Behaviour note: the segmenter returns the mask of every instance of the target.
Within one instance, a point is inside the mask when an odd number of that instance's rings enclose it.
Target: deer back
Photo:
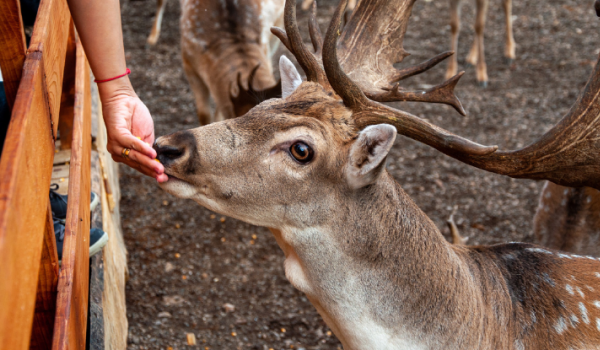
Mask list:
[[[264,100],[277,94],[277,89],[269,90],[277,85],[272,72],[271,57],[279,44],[270,33],[270,27],[281,22],[284,2],[280,0],[184,0],[182,4],[181,31],[182,39],[182,54],[184,63],[191,67],[206,85],[215,102],[217,113],[222,114],[224,118],[231,118],[246,113],[250,108]]]

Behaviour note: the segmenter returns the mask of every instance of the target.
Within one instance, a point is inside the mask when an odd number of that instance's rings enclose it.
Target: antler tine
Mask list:
[[[418,65],[402,69],[392,76],[389,82],[391,84],[422,73],[434,67],[438,64],[455,53],[452,51],[447,51],[436,56]]]
[[[321,32],[316,19],[317,1],[315,0],[312,5],[312,9],[309,20],[309,32],[312,44],[315,51],[315,56],[321,57],[322,53],[323,40]]]
[[[275,35],[290,52],[293,52],[291,45],[287,36],[287,35],[284,30],[278,27],[271,27],[270,30],[273,35]]]
[[[457,112],[464,116],[467,115],[460,101],[456,96],[454,92],[455,87],[460,79],[464,75],[464,71],[463,71],[445,82],[424,91],[402,91],[398,82],[393,87],[382,93],[371,93],[367,92],[366,95],[369,99],[379,102],[387,102],[404,101],[437,103],[446,104],[454,107]]]
[[[339,31],[343,14],[347,6],[348,0],[340,0],[339,4],[334,13],[327,31],[323,47],[323,64],[328,81],[337,94],[342,98],[346,106],[354,110],[359,110],[363,106],[368,105],[368,100],[361,89],[345,74],[337,58],[337,38],[340,34]]]
[[[325,77],[325,75],[314,55],[307,49],[302,40],[296,19],[296,0],[286,0],[284,12],[284,23],[287,36],[290,46],[290,50],[294,55],[307,76],[307,81],[318,82],[323,86],[327,86],[329,85]]]
[[[233,104],[235,114],[238,116],[245,114],[249,108],[269,99],[279,97],[281,96],[281,79],[275,85],[262,90],[255,90],[253,86],[254,78],[260,66],[259,62],[250,72],[247,81],[247,88],[244,87],[242,83],[242,73],[238,71],[237,78],[237,89],[238,91],[237,96],[234,96],[230,89],[230,99]]]

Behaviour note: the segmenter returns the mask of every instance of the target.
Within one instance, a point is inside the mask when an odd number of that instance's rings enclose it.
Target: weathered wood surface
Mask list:
[[[90,277],[89,300],[88,335],[88,339],[87,350],[104,350],[104,329],[103,306],[103,300],[102,296],[104,288],[104,277],[103,268],[104,264],[102,251],[90,258]],[[102,191],[101,184],[103,180],[101,174],[101,169],[98,152],[92,150],[91,171],[92,192],[100,195]],[[98,205],[92,213],[91,228],[102,228],[102,205]],[[92,110],[92,125],[97,122],[97,115],[94,115],[94,107]]]
[[[76,49],[74,26],[71,26],[67,43],[67,49],[63,77],[59,116],[58,123],[58,129],[60,133],[60,150],[70,150],[72,141],[74,104],[75,84]]]
[[[57,291],[59,264],[53,225],[53,221],[50,203],[48,203],[46,226],[44,234],[44,239],[38,282],[36,304],[30,344],[30,350],[42,350],[51,349],[56,306]]]
[[[0,68],[2,74],[7,101],[11,109],[13,108],[26,56],[26,45],[19,0],[4,0],[0,2],[0,49]]]
[[[45,93],[42,63],[42,53],[35,52],[28,55],[12,115],[0,164],[0,243],[0,320],[0,349],[24,349],[28,348],[36,298],[36,293],[44,233],[47,217],[39,214],[47,211],[48,194],[54,149],[47,98]]]
[[[104,289],[103,258],[103,253],[98,253],[90,259],[90,292],[89,297],[90,301],[89,306],[88,341],[87,348],[90,350],[104,350],[104,326],[102,294]]]
[[[91,142],[91,106],[89,66],[80,43],[77,40],[77,51],[74,118],[69,183],[69,206],[68,206],[63,249],[62,266],[59,278],[57,306],[57,312],[55,321],[53,345],[53,350],[80,349],[85,349],[88,303],[89,273],[89,243],[90,213],[89,208],[91,184],[90,174]]]
[[[72,27],[72,21],[66,0],[42,0],[39,9],[28,51],[28,54],[39,52],[43,55],[43,66],[46,83],[45,82],[53,128],[53,135],[56,135],[58,124],[58,120],[61,98],[63,77],[69,32]]]
[[[99,110],[98,127],[98,133],[96,144],[101,161],[102,173],[107,176],[107,180],[102,182],[102,192],[101,197],[103,221],[103,229],[109,236],[109,241],[103,251],[104,268],[103,314],[105,327],[104,332],[105,350],[122,350],[127,348],[127,339],[128,323],[126,315],[125,285],[127,277],[127,255],[120,222],[120,212],[119,208],[120,194],[118,170],[118,164],[113,161],[111,156],[106,149],[106,130],[101,113],[101,109],[98,103]],[[107,184],[110,188],[110,193],[112,194],[115,206],[111,206],[108,197]]]

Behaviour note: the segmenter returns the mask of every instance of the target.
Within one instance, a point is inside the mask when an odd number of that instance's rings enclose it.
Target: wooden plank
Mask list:
[[[88,340],[87,349],[92,350],[104,350],[104,321],[103,300],[102,296],[104,289],[104,265],[103,256],[102,252],[97,254],[90,259],[90,280],[89,303],[88,334]],[[99,160],[99,155],[97,151],[92,151],[92,157],[91,161],[92,165],[91,170],[92,191],[100,197],[102,191],[101,184],[103,180]],[[92,218],[91,227],[102,229],[103,225],[102,220],[102,205],[98,205],[92,213]],[[92,124],[97,121],[92,110]]]
[[[90,271],[90,302],[89,309],[88,332],[89,335],[87,347],[90,350],[104,350],[104,322],[103,313],[102,294],[104,289],[103,262],[103,253],[98,253],[89,260],[91,260]]]
[[[30,344],[30,350],[49,350],[52,346],[52,342],[56,305],[59,265],[50,202],[48,202],[47,218],[46,223],[38,283],[35,311]]]
[[[76,54],[75,34],[73,25],[71,26],[67,43],[67,48],[63,78],[62,93],[61,100],[58,123],[58,129],[60,133],[61,142],[60,147],[61,150],[67,150],[71,148],[73,128],[74,99],[75,89],[75,76]]]
[[[66,0],[41,0],[39,9],[28,51],[28,53],[41,52],[43,56],[43,64],[53,129],[53,135],[56,135],[57,131],[62,89],[63,76],[69,33],[70,29],[73,26]]]
[[[20,6],[20,0],[2,0],[0,3],[0,49],[0,68],[4,82],[4,87],[8,104],[12,111],[21,78],[23,68],[26,56],[26,45]]]
[[[35,304],[44,233],[47,217],[39,213],[46,213],[54,148],[50,122],[50,113],[46,97],[42,64],[42,54],[38,52],[28,54],[23,71],[23,75],[15,103],[0,163],[0,238],[0,317],[0,349],[28,349]]]
[[[100,162],[103,177],[101,198],[103,230],[109,235],[109,241],[103,250],[104,264],[104,280],[103,305],[105,350],[119,350],[127,348],[127,342],[128,322],[126,312],[126,305],[125,286],[128,274],[127,267],[127,253],[121,227],[119,203],[121,196],[119,185],[119,171],[118,163],[114,162],[106,147],[107,139],[106,128],[102,116],[101,106],[98,102],[98,135],[96,139],[96,148],[100,156]],[[93,96],[98,101],[98,94]]]
[[[69,201],[68,205],[62,263],[59,280],[56,318],[55,323],[53,345],[53,350],[85,349],[88,305],[89,271],[89,243],[90,213],[89,209],[91,180],[90,176],[91,138],[91,103],[89,66],[79,41],[77,41],[76,83],[75,88],[75,107],[69,182]]]

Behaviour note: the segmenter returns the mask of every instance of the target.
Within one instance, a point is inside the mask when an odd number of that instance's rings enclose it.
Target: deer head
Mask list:
[[[398,133],[419,140],[469,164],[513,175],[522,165],[519,157],[526,159],[535,176],[555,176],[557,167],[547,160],[542,147],[513,154],[477,144],[435,126],[405,112],[384,106],[380,101],[416,101],[446,104],[463,111],[452,90],[460,75],[426,91],[405,91],[398,81],[427,70],[449,55],[443,54],[414,67],[397,70],[391,65],[406,56],[401,44],[414,0],[361,0],[343,32],[339,28],[347,0],[340,1],[323,43],[313,17],[309,23],[315,55],[303,45],[295,20],[295,0],[286,1],[284,30],[272,30],[293,53],[309,79],[306,83],[286,57],[280,60],[283,97],[261,103],[241,117],[157,138],[155,147],[170,179],[160,187],[177,196],[191,199],[212,210],[253,224],[273,228],[276,240],[286,255],[285,270],[289,281],[306,295],[347,349],[509,349],[595,346],[600,340],[595,321],[600,315],[592,301],[600,299],[600,281],[593,273],[600,270],[600,262],[520,244],[472,248],[448,245],[434,224],[420,211],[385,170],[386,157]],[[591,176],[568,175],[561,176],[562,181],[598,181]],[[560,143],[565,150],[594,145],[582,138],[579,144]],[[585,302],[571,297],[580,291],[587,297]],[[588,91],[598,89],[593,79]]]

